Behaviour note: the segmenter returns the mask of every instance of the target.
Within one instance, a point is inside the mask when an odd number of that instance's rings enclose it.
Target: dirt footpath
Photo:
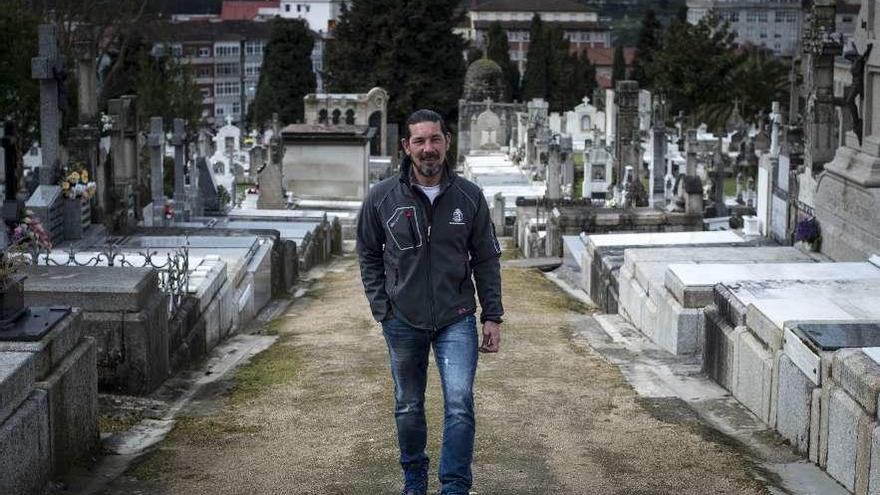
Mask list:
[[[392,384],[387,367],[387,352],[378,325],[371,320],[354,258],[348,257],[335,265],[311,295],[300,300],[264,331],[279,334],[279,341],[240,370],[218,413],[183,417],[167,439],[104,493],[111,494],[334,494],[357,495],[397,494],[400,486],[392,411]],[[503,276],[506,313],[500,355],[482,355],[477,378],[477,432],[473,491],[479,495],[562,494],[754,494],[767,492],[754,478],[749,459],[735,447],[692,421],[682,421],[667,411],[659,415],[635,394],[619,372],[574,335],[566,323],[573,313],[586,313],[591,309],[569,298],[537,271],[505,267]],[[427,399],[433,491],[437,489],[436,472],[442,416],[439,382],[433,363]]]

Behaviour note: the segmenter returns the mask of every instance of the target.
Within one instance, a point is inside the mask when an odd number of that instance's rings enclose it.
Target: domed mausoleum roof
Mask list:
[[[502,101],[504,97],[504,76],[502,68],[494,61],[484,56],[471,64],[468,68],[465,77],[463,99],[467,101],[482,101],[489,98],[495,101]]]

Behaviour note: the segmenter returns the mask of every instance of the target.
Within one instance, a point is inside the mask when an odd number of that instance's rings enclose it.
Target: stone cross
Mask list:
[[[639,122],[639,84],[635,81],[617,81],[615,91],[615,104],[617,108],[614,131],[615,135],[615,151],[614,155],[617,161],[617,179],[621,184],[627,166],[638,168],[641,160],[639,154],[632,153],[633,147],[633,141],[638,142]]]
[[[114,208],[107,211],[106,221],[111,231],[118,229],[124,231],[134,226],[135,216],[134,212],[135,206],[134,188],[137,180],[137,172],[138,150],[137,146],[138,128],[135,111],[136,103],[134,96],[123,96],[119,99],[108,100],[108,109],[112,122],[111,138],[113,198]]]
[[[56,176],[60,161],[59,150],[60,143],[59,132],[62,120],[59,105],[59,93],[64,63],[57,46],[57,32],[54,24],[41,24],[38,29],[39,45],[39,56],[32,58],[32,78],[40,81],[40,127],[41,131],[40,142],[42,154],[42,164],[40,168],[39,177],[41,185],[53,185],[56,180]]]
[[[150,132],[148,136],[148,142],[151,170],[151,195],[152,203],[153,225],[165,225],[164,214],[165,199],[164,190],[164,172],[163,168],[165,138],[163,121],[162,117],[152,117],[150,120]]]
[[[780,148],[780,129],[782,122],[782,116],[780,112],[780,104],[777,100],[771,103],[771,112],[769,116],[771,123],[771,144],[770,151],[771,155],[776,156],[779,154]]]

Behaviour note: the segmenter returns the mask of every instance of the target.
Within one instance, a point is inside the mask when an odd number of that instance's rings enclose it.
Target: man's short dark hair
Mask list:
[[[438,113],[429,109],[421,109],[412,113],[407,119],[404,139],[410,139],[410,126],[424,122],[428,122],[439,123],[444,134],[450,134],[451,132],[442,116]]]

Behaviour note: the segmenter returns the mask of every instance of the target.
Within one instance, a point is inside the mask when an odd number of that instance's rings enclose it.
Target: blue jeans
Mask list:
[[[418,469],[428,464],[428,457],[426,453],[427,431],[424,406],[429,352],[432,344],[441,380],[444,400],[444,425],[439,473],[442,495],[467,494],[472,484],[471,468],[475,430],[473,387],[478,358],[478,339],[475,316],[470,315],[455,323],[435,331],[415,328],[395,318],[382,323],[383,331],[389,350],[391,370],[395,385],[395,414],[400,452],[400,462],[408,482]]]

